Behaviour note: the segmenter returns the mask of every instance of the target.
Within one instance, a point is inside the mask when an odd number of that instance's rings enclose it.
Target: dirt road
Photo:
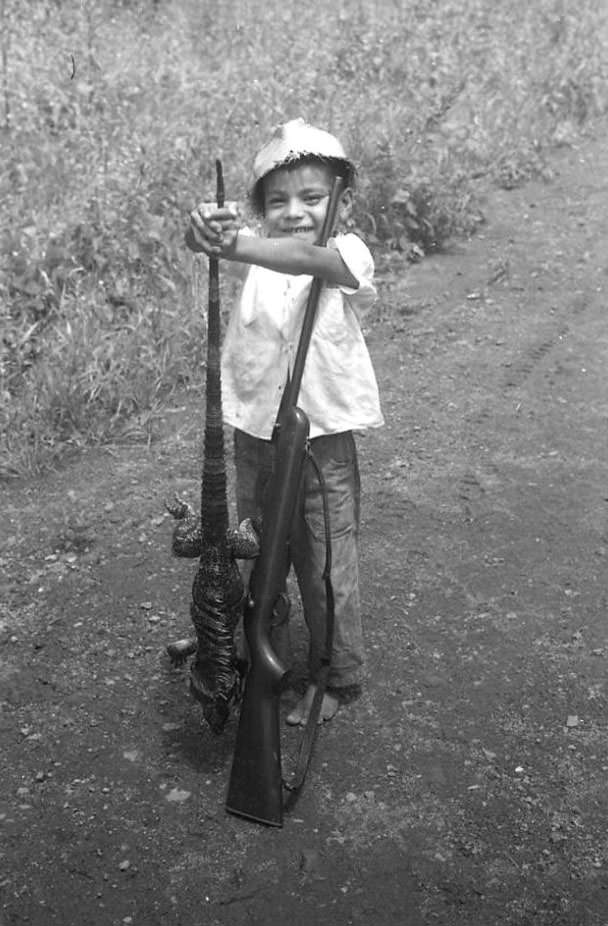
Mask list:
[[[606,132],[554,157],[554,180],[489,195],[483,235],[412,268],[390,260],[379,266],[380,309],[367,335],[380,378],[387,426],[359,441],[364,487],[362,572],[370,673],[364,696],[322,729],[304,793],[281,829],[268,829],[225,814],[223,805],[234,740],[234,723],[220,739],[201,726],[200,711],[188,696],[185,672],[169,668],[163,645],[187,630],[192,564],[169,558],[170,525],[162,504],[176,489],[198,497],[200,409],[192,396],[168,412],[163,435],[156,444],[93,452],[43,481],[1,487],[0,740],[2,747],[0,925],[215,926],[250,924],[398,926],[608,926],[607,516],[608,510],[608,338],[605,315],[608,286],[608,148]],[[301,659],[303,640],[295,627],[294,659]],[[285,730],[283,749],[290,758],[294,734]]]

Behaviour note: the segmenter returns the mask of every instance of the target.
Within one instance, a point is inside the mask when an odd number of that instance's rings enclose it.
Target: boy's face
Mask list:
[[[297,237],[310,244],[315,244],[319,240],[326,213],[334,178],[333,172],[327,165],[310,163],[292,167],[277,168],[264,178],[264,225],[268,237]],[[340,209],[340,217],[344,218],[350,207],[351,192],[347,190],[343,193]]]

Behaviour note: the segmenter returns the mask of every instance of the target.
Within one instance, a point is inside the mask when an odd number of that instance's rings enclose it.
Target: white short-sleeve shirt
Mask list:
[[[356,288],[323,285],[297,403],[310,419],[310,437],[379,426],[383,424],[376,379],[359,321],[376,299],[373,258],[363,241],[353,233],[329,239],[328,246],[338,250],[351,273],[360,285]],[[267,439],[271,437],[284,387],[295,357],[305,308],[312,280],[310,275],[291,276],[254,265],[249,268],[238,303],[231,315],[222,352],[222,382],[224,418],[227,423],[253,436]]]

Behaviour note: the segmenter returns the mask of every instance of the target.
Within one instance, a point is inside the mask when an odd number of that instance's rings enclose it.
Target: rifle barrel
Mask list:
[[[297,404],[304,368],[317,311],[320,294],[325,281],[315,277],[312,283],[306,306],[302,328],[292,372],[288,381],[283,398],[282,407],[288,408]],[[344,186],[344,179],[340,176],[336,176],[333,183],[322,230],[317,245],[325,247],[334,229],[337,211]]]

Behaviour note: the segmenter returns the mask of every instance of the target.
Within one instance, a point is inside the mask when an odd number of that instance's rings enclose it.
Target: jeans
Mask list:
[[[338,688],[359,684],[362,678],[364,652],[359,587],[359,561],[358,546],[360,507],[360,480],[356,448],[352,431],[310,439],[311,450],[323,475],[328,502],[332,560],[331,576],[335,609],[333,643],[328,681],[329,687]],[[326,634],[326,590],[322,576],[326,558],[325,529],[322,492],[312,462],[306,458],[290,538],[290,556],[296,577],[309,634],[309,679],[315,682],[325,650]],[[265,489],[272,471],[274,449],[271,443],[235,430],[235,454],[238,520],[259,515],[263,509]]]

